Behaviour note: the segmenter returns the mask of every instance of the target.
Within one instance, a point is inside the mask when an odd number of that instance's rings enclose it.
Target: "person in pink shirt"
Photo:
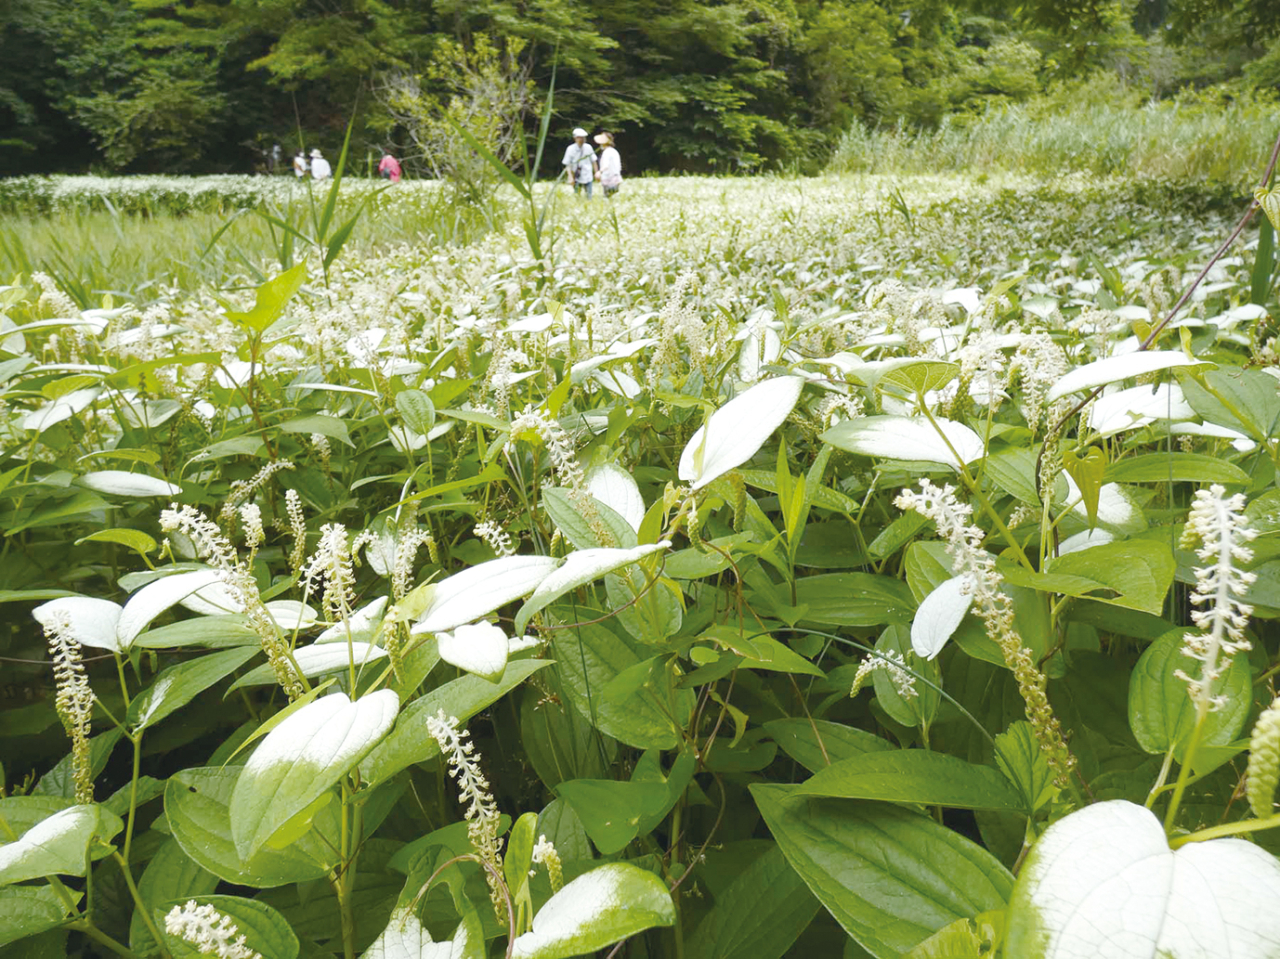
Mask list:
[[[400,182],[402,172],[400,164],[394,157],[389,154],[384,154],[377,169],[380,176],[394,183]]]

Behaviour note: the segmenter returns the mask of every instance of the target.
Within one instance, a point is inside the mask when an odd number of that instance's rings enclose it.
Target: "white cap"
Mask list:
[[[585,138],[588,134],[586,130],[580,127],[573,129],[573,137],[583,137]]]

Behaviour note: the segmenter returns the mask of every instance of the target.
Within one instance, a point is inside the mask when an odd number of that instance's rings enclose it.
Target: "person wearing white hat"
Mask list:
[[[324,159],[319,149],[313,149],[310,154],[311,158],[310,171],[314,180],[323,180],[328,178],[331,173],[331,169],[330,165],[326,159]]]
[[[585,129],[578,127],[573,130],[574,141],[566,149],[563,161],[567,177],[574,186],[575,192],[584,192],[590,199],[597,165],[594,149],[586,141],[588,133]]]
[[[599,159],[597,176],[601,183],[606,199],[619,190],[622,182],[620,155],[615,147],[612,134],[608,132],[603,132],[598,134],[593,138],[594,142],[602,147]]]

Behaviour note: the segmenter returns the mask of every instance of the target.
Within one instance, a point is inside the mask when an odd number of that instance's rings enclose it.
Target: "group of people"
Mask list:
[[[622,182],[621,161],[610,132],[601,132],[591,139],[602,148],[598,159],[593,147],[587,142],[588,132],[580,127],[573,130],[574,141],[566,149],[563,161],[567,179],[573,184],[575,192],[591,197],[594,182],[598,180],[601,184],[605,197],[610,197],[619,190]]]
[[[315,180],[326,180],[332,173],[330,164],[323,156],[319,149],[311,149],[309,163],[307,154],[303,149],[299,149],[293,159],[293,171],[296,178],[303,179],[309,174]]]

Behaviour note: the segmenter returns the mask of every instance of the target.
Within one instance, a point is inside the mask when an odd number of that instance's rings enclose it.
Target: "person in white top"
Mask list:
[[[594,149],[586,143],[587,131],[579,127],[573,130],[574,142],[567,147],[563,161],[567,177],[574,186],[575,192],[585,192],[587,198],[591,197],[597,162]]]
[[[615,147],[612,135],[607,132],[601,132],[594,137],[594,142],[602,147],[598,165],[598,171],[597,175],[602,185],[605,197],[608,198],[620,189],[622,179],[620,155]]]
[[[319,149],[313,149],[310,154],[311,158],[310,171],[314,180],[323,180],[328,178],[331,173],[331,169],[330,165],[326,159],[324,159]]]
[[[293,166],[293,171],[297,179],[301,179],[305,177],[308,171],[308,163],[306,154],[303,149],[299,149],[292,162]]]

